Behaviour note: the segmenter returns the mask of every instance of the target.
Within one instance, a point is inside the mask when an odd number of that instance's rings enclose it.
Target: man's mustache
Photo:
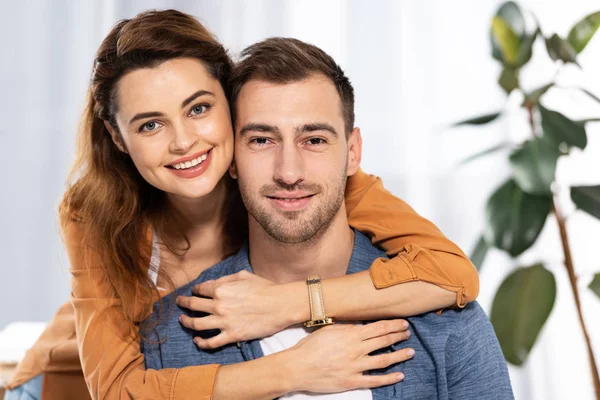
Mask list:
[[[321,193],[322,189],[321,185],[316,184],[312,183],[301,183],[287,184],[284,182],[276,182],[276,183],[265,185],[260,189],[260,196],[273,197],[273,194],[283,191],[293,192],[298,191],[308,192],[312,194],[316,194]]]

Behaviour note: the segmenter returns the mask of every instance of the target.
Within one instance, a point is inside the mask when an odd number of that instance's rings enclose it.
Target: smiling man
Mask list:
[[[316,47],[294,39],[272,38],[248,47],[234,72],[231,91],[235,128],[235,162],[229,173],[238,180],[242,197],[249,214],[249,243],[239,253],[207,270],[195,281],[162,299],[162,307],[169,307],[177,295],[187,293],[196,284],[246,270],[278,284],[307,279],[312,307],[308,326],[333,324],[333,320],[327,317],[318,289],[320,278],[331,278],[367,270],[372,261],[386,255],[373,246],[365,236],[349,227],[344,202],[344,194],[347,177],[356,173],[360,165],[362,141],[359,129],[354,127],[354,106],[353,89],[347,77],[331,57]],[[358,400],[411,398],[511,399],[512,392],[505,362],[491,325],[479,305],[474,301],[462,309],[446,310],[443,314],[428,313],[408,319],[412,334],[408,341],[389,346],[383,353],[391,353],[409,347],[415,350],[415,357],[401,364],[383,365],[379,373],[404,372],[404,381],[371,389],[360,389],[337,394],[313,394],[309,396]],[[230,345],[214,350],[203,350],[196,347],[192,339],[198,332],[182,329],[179,322],[183,310],[177,309],[155,329],[158,344],[144,343],[146,366],[155,369],[214,363],[227,364],[255,359],[291,348],[316,329],[298,325],[289,327],[267,338]],[[283,397],[297,399],[309,397],[306,393],[292,392]]]

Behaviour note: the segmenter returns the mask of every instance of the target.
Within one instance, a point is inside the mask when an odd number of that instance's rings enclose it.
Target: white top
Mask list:
[[[309,335],[314,328],[306,328],[301,325],[294,325],[269,337],[260,340],[261,347],[265,356],[285,350],[292,347],[296,344],[303,338]],[[280,397],[282,399],[291,399],[298,400],[311,399],[365,400],[372,400],[372,392],[368,389],[361,389],[341,393],[323,394],[300,392],[291,393]]]
[[[160,265],[160,248],[157,236],[153,229],[152,236],[152,250],[149,268],[148,271],[148,277],[152,280],[155,285],[157,284],[159,265]]]

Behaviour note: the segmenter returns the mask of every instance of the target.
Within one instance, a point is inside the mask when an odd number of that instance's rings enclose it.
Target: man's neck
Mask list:
[[[342,276],[346,274],[354,246],[354,233],[348,224],[345,207],[342,207],[329,226],[325,228],[323,232],[319,232],[311,239],[305,242],[290,244],[280,242],[274,239],[251,217],[249,221],[249,245],[250,263],[255,274],[277,283],[285,283],[302,280],[313,274],[319,275],[323,279]]]

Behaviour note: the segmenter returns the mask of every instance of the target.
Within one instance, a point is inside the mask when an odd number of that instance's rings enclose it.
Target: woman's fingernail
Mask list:
[[[408,349],[406,353],[408,357],[410,357],[414,356],[415,352],[415,350],[413,349]]]
[[[399,382],[400,381],[404,379],[404,375],[403,373],[400,373],[396,374],[396,378]]]

